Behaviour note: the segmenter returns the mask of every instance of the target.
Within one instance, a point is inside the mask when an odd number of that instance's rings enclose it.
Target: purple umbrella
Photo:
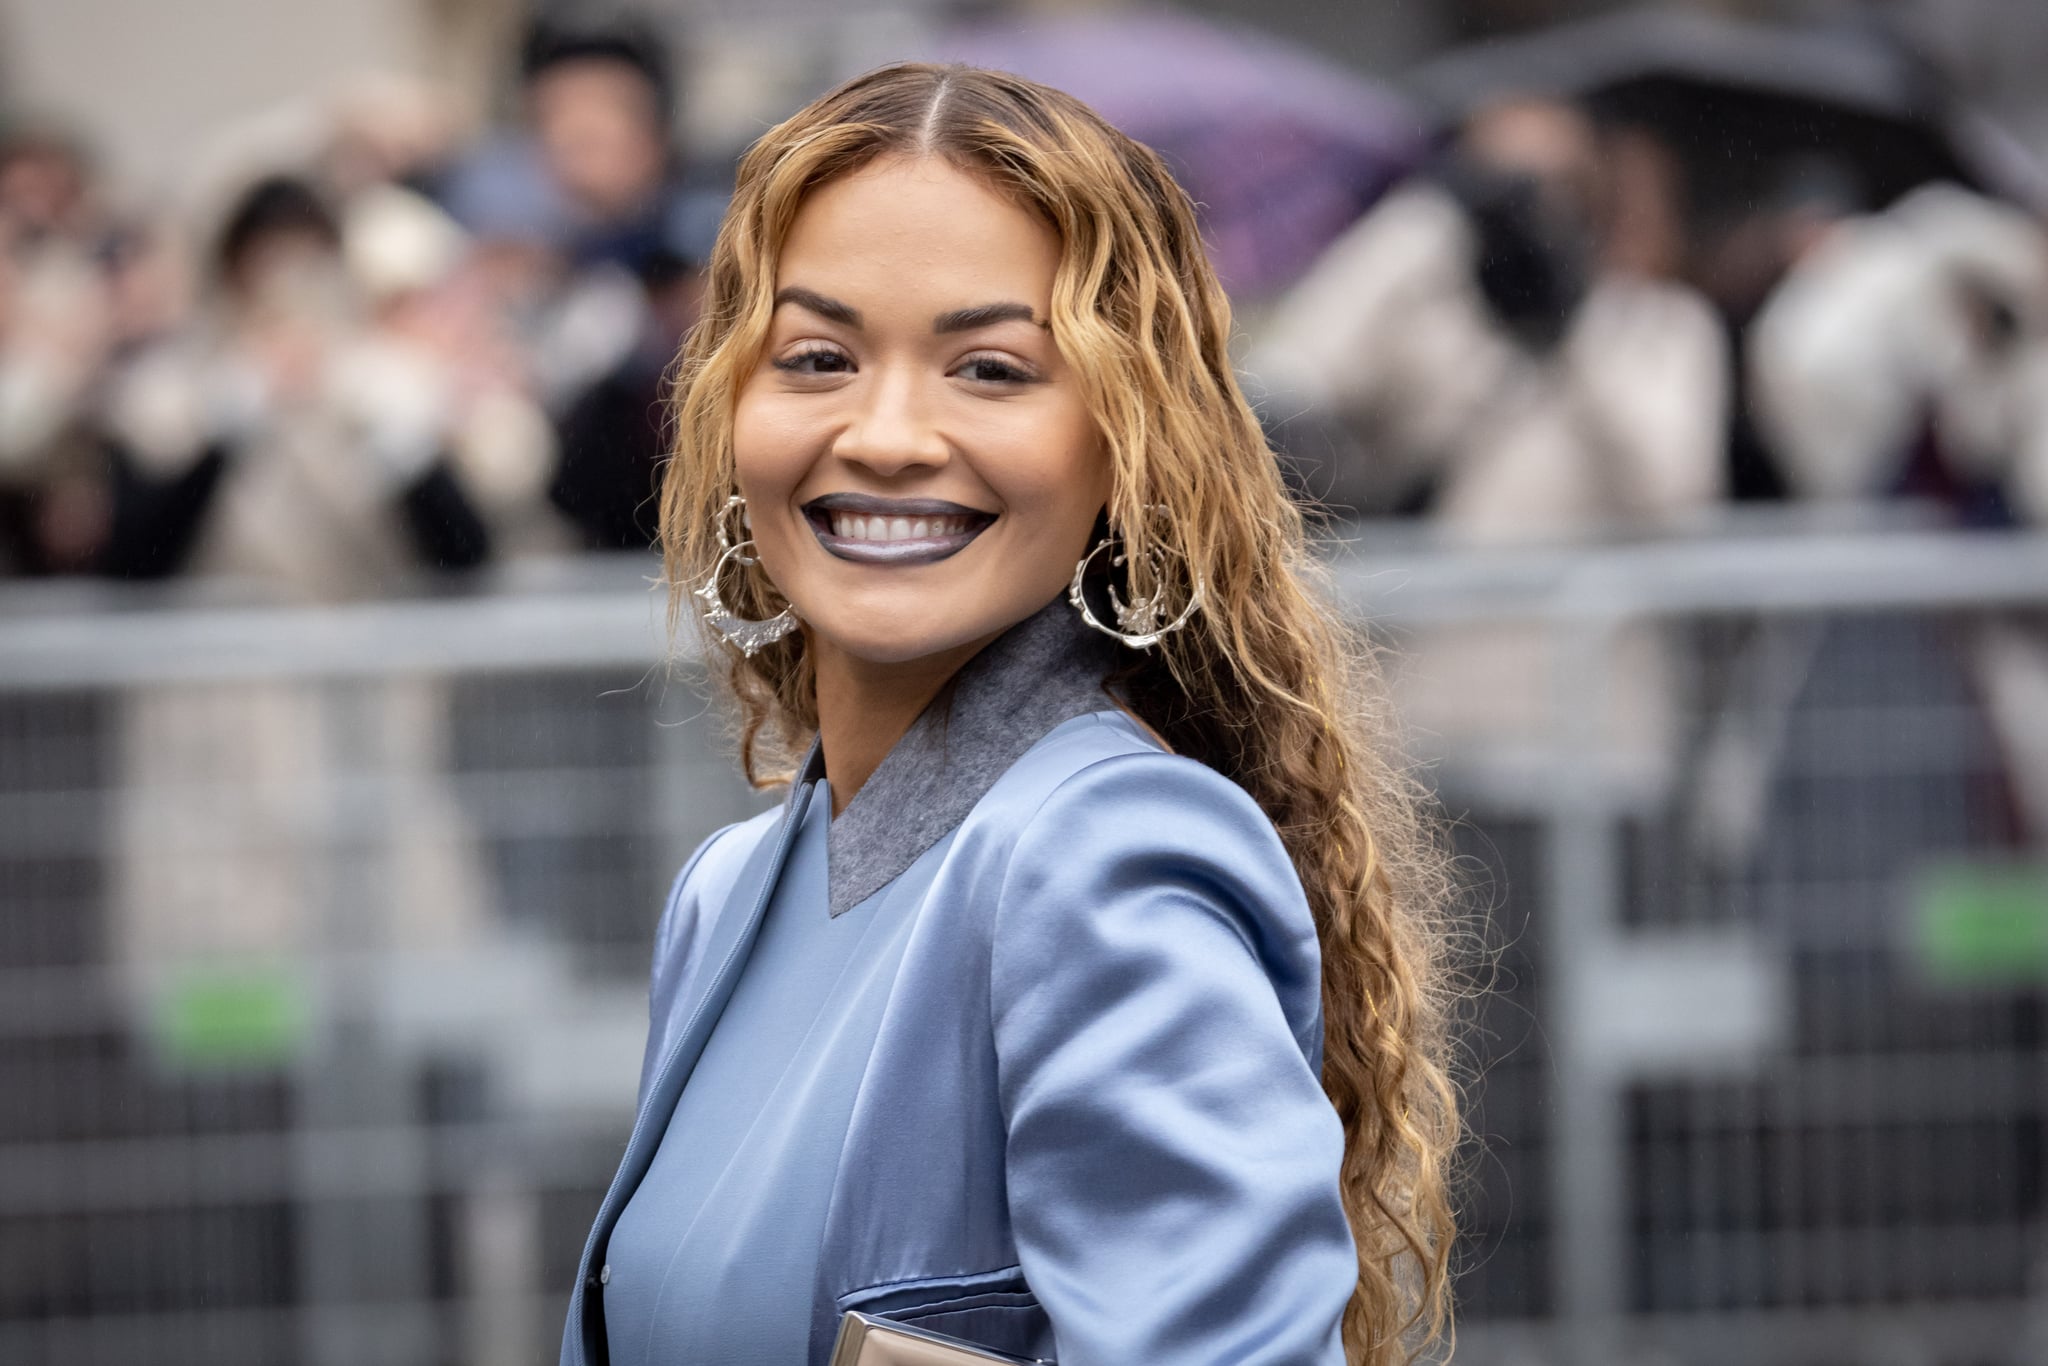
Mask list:
[[[1391,184],[1417,164],[1424,150],[1423,120],[1400,100],[1359,75],[1266,35],[1176,15],[1141,11],[1016,17],[957,29],[938,44],[940,58],[1011,71],[1069,92],[1088,103],[1127,134],[1159,150],[1199,205],[1213,261],[1234,294],[1264,296],[1287,285]]]

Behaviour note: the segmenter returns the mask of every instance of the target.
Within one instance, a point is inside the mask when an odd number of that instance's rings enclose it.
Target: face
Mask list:
[[[229,276],[244,321],[330,324],[346,318],[350,308],[350,281],[334,241],[313,231],[289,227],[273,230],[248,243]]]
[[[623,63],[597,59],[562,62],[539,75],[530,90],[530,110],[537,138],[555,181],[583,207],[603,217],[631,212],[659,186],[665,151],[657,99],[644,77]]]
[[[831,651],[874,664],[905,663],[972,651],[1052,600],[1068,582],[1110,491],[1110,467],[1080,391],[1047,326],[1060,247],[1056,234],[1036,217],[939,159],[886,160],[815,189],[800,210],[779,261],[775,315],[763,356],[741,391],[734,418],[736,474],[764,570],[802,616],[821,663]]]
[[[82,169],[69,157],[57,150],[24,149],[7,156],[0,164],[0,218],[12,218],[23,228],[37,232],[54,230],[76,209],[86,190]]]

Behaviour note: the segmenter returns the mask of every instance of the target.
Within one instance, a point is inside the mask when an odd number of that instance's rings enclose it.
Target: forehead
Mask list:
[[[1019,300],[1048,311],[1061,248],[1056,234],[1041,218],[939,157],[891,157],[832,180],[811,191],[800,208],[779,256],[776,287],[800,286],[839,297],[863,310],[884,305],[957,307],[1000,299]]]
[[[652,83],[642,71],[622,59],[594,56],[566,58],[549,65],[530,79],[526,95],[534,111],[544,116],[566,108],[605,104],[654,118],[659,97]]]

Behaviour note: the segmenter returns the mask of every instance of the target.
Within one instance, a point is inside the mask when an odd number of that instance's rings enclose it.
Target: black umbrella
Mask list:
[[[1955,99],[1931,67],[1908,48],[1872,27],[1797,29],[1746,23],[1694,12],[1657,9],[1631,11],[1456,50],[1414,72],[1411,87],[1449,123],[1500,97],[1551,93],[1581,99],[1597,114],[1650,128],[1664,137],[1686,164],[1696,208],[1708,214],[1753,206],[1776,190],[1790,165],[1821,159],[1852,174],[1872,206],[1883,205],[1929,180],[1949,180],[2038,209],[2048,207],[2048,177],[2007,134]]]

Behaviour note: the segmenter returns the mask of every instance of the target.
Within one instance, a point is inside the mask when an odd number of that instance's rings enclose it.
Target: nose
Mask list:
[[[929,407],[916,375],[907,367],[870,371],[870,382],[862,386],[853,414],[831,448],[837,457],[861,465],[880,477],[890,477],[914,468],[941,466],[949,461],[952,448],[932,422]]]

